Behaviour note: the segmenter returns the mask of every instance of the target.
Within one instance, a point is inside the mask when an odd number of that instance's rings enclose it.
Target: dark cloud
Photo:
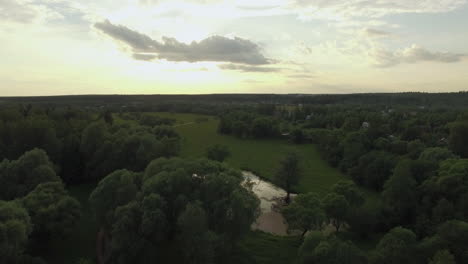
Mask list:
[[[221,69],[226,70],[233,70],[245,72],[278,72],[282,70],[281,68],[270,67],[258,66],[247,65],[235,64],[224,64],[217,66]]]
[[[165,59],[169,61],[183,61],[190,62],[209,61],[238,63],[252,65],[260,65],[269,64],[272,62],[262,55],[258,45],[249,40],[236,37],[232,39],[220,36],[212,36],[198,42],[193,41],[189,44],[182,43],[174,38],[167,37],[163,37],[161,41],[154,40],[148,36],[121,25],[114,25],[107,20],[94,24],[95,28],[115,39],[129,45],[136,54],[140,53],[151,54],[160,59]]]
[[[137,60],[147,61],[151,61],[157,58],[157,56],[156,55],[148,54],[147,54],[136,53],[132,54],[132,57]]]

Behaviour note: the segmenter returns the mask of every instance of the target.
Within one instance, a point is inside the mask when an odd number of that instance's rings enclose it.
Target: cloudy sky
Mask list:
[[[422,91],[430,92],[468,90],[468,0],[218,0],[79,0],[0,0],[0,96],[27,95],[96,94],[251,93],[336,93]]]

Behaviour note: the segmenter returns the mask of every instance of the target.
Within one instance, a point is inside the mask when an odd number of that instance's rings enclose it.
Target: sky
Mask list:
[[[451,92],[468,90],[468,0],[239,0],[235,1],[221,0],[98,0],[0,0],[0,96],[72,95],[77,94],[195,94],[218,93],[298,93],[319,94],[416,91],[425,92]]]

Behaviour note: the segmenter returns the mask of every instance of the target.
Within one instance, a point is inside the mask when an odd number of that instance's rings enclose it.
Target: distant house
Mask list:
[[[306,120],[310,120],[313,116],[313,114],[310,114],[306,116]]]
[[[364,129],[368,129],[370,127],[370,123],[368,122],[363,122],[361,127]]]

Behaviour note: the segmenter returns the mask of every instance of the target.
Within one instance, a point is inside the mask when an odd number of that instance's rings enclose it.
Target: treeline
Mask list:
[[[150,114],[140,114],[125,113],[113,114],[109,110],[95,111],[64,107],[43,107],[35,105],[20,105],[0,110],[0,160],[7,159],[16,159],[25,152],[35,148],[43,149],[55,165],[54,169],[61,175],[64,181],[68,183],[85,182],[96,182],[109,173],[117,169],[141,170],[152,160],[159,157],[168,157],[176,155],[179,151],[180,138],[170,125],[175,121]],[[114,122],[114,118],[127,121]]]
[[[231,105],[254,105],[263,104],[286,105],[341,105],[354,106],[365,105],[395,107],[405,106],[414,107],[464,108],[468,99],[468,92],[442,93],[430,93],[409,92],[405,93],[380,93],[346,94],[325,94],[321,95],[301,94],[221,94],[199,95],[91,95],[24,97],[0,97],[0,104],[25,104],[32,103],[34,104],[64,106],[71,105],[82,107],[98,107],[105,106],[114,110],[121,107],[133,107],[132,111],[157,111],[157,108],[188,110],[192,112],[196,109],[205,111],[212,107],[220,106],[228,107]]]

